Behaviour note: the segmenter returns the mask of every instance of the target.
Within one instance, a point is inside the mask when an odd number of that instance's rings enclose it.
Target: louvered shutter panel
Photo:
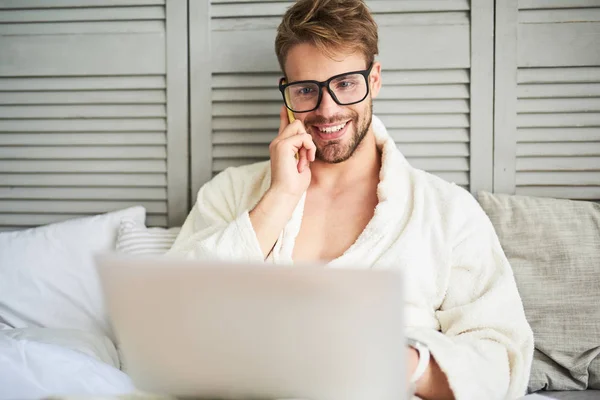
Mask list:
[[[187,212],[187,11],[186,1],[142,0],[5,0],[0,2],[0,229],[15,229],[45,224],[79,216],[91,215],[140,204],[147,208],[149,225],[163,226],[181,223]]]
[[[497,27],[507,34],[498,36],[497,57],[500,63],[495,70],[501,74],[497,84],[496,104],[507,105],[497,113],[496,142],[502,144],[496,148],[496,191],[527,195],[590,200],[600,200],[600,0],[512,0],[501,5],[499,11],[503,23]]]
[[[472,11],[468,0],[431,1],[427,0],[366,0],[379,26],[380,54],[383,70],[383,89],[374,103],[374,113],[382,119],[403,152],[412,164],[472,190],[492,187],[492,136],[493,4],[490,0],[480,1]],[[208,11],[202,6],[191,7],[191,48],[211,49],[211,59],[208,63],[201,50],[191,55],[192,71],[191,103],[194,110],[210,107],[211,113],[192,114],[192,187],[193,193],[213,175],[232,165],[242,165],[268,158],[268,143],[275,137],[279,124],[279,108],[282,100],[276,84],[281,75],[274,52],[274,38],[282,16],[292,1],[275,1],[213,0]],[[477,13],[482,23],[472,27],[470,22],[472,13]],[[203,24],[210,24],[210,34],[194,28]],[[472,121],[478,128],[475,141],[470,129]],[[199,84],[207,78],[211,83],[210,91]],[[205,73],[199,65],[210,66],[210,73]],[[472,92],[479,102],[471,104]],[[480,86],[474,91],[473,80]],[[471,58],[473,50],[479,51]]]

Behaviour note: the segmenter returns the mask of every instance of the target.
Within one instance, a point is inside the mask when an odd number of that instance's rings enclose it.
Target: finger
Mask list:
[[[296,135],[302,135],[307,133],[303,123],[299,120],[296,120],[290,124],[280,133],[278,137],[279,139],[283,139]]]
[[[316,146],[310,134],[306,133],[306,134],[302,135],[303,141],[303,149],[304,147],[305,151],[305,157],[307,167],[311,162],[315,160],[316,150]]]
[[[279,133],[277,137],[273,140],[272,144],[275,145],[279,142],[288,138],[300,135],[306,135],[307,133],[302,122],[297,120],[292,123],[287,125],[282,132]]]
[[[302,173],[308,165],[307,152],[307,148],[303,147],[299,150],[299,154],[298,171],[300,173]]]
[[[302,148],[308,151],[312,148],[316,149],[313,141],[311,136],[307,133],[300,133],[302,134],[293,135],[289,137],[280,140],[278,144],[285,147],[290,149],[293,154],[299,153]],[[308,152],[306,155],[307,156],[306,160],[308,161]]]
[[[287,109],[285,105],[282,105],[280,109],[280,125],[278,133],[280,136],[282,133],[288,125],[290,125],[287,113]]]
[[[312,142],[312,137],[310,137],[311,141],[310,139],[311,146],[307,147],[308,159],[312,162],[314,162],[316,157],[316,151],[317,149],[315,144],[313,140]]]
[[[308,166],[311,162],[315,161],[316,155],[316,151],[317,149],[311,135],[307,133],[306,135],[307,141],[305,145],[304,143],[304,147],[306,150],[306,156],[307,164]]]

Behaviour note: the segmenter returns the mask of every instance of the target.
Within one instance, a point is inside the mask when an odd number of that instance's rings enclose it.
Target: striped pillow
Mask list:
[[[118,230],[116,245],[116,251],[134,255],[161,255],[167,252],[174,242],[181,228],[177,227],[168,229],[156,227],[148,228],[144,224],[131,219],[123,219]]]

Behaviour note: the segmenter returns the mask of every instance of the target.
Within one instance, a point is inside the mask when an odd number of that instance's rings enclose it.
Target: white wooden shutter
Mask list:
[[[501,192],[550,197],[595,200],[600,199],[600,0],[511,0],[497,4],[498,24],[496,67],[497,78],[496,89],[497,118],[496,125],[496,145],[495,190]]]
[[[187,3],[183,0],[169,1],[168,7],[163,0],[1,0],[0,5],[0,229],[13,229],[44,224],[79,216],[95,214],[140,204],[148,209],[148,225],[180,224],[187,212]]]
[[[492,140],[493,2],[489,0],[479,1],[472,11],[468,0],[420,1],[397,0],[393,1],[366,0],[379,26],[380,44],[380,59],[383,67],[383,90],[374,103],[374,113],[381,117],[401,149],[412,164],[473,190],[492,187]],[[209,7],[190,4],[191,57],[192,151],[192,187],[193,193],[214,174],[231,165],[240,165],[266,159],[268,155],[268,144],[275,136],[279,123],[278,111],[282,100],[276,84],[281,75],[274,52],[276,29],[291,1],[213,0]],[[471,14],[476,12],[481,22],[471,28]],[[211,82],[210,90],[200,84],[207,79]],[[472,122],[479,128],[474,136],[470,128]],[[208,34],[200,27],[208,24],[210,28]],[[472,105],[471,93],[480,101]],[[205,56],[210,48],[210,62]],[[475,90],[473,79],[479,84]]]

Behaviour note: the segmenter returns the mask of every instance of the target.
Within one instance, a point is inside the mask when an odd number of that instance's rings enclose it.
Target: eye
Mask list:
[[[356,80],[352,79],[345,79],[337,82],[335,82],[335,88],[339,90],[347,90],[354,89],[356,85]]]
[[[306,95],[311,94],[314,90],[313,88],[309,87],[301,87],[303,88],[298,88],[297,93],[299,95]]]

